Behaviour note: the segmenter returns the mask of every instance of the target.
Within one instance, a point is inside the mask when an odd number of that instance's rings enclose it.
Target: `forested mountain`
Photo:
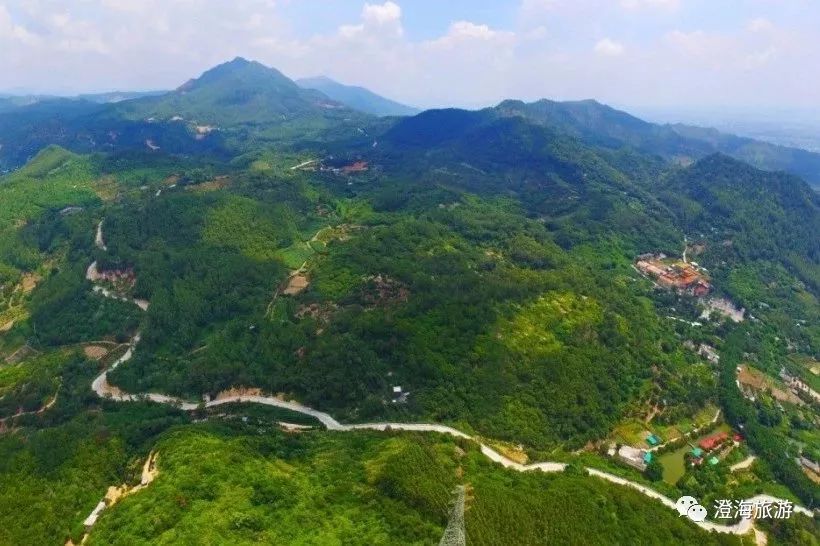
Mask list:
[[[381,116],[412,115],[417,111],[379,96],[363,88],[343,85],[323,77],[294,82],[275,69],[239,57],[212,69],[170,92],[108,93],[81,96],[71,100],[42,97],[10,97],[0,99],[0,166],[11,168],[19,166],[45,145],[59,144],[77,151],[144,148],[147,140],[174,153],[216,151],[227,146],[236,151],[250,135],[267,140],[317,140],[323,142],[382,132],[386,125],[369,120],[365,114]],[[492,109],[497,116],[522,116],[593,145],[614,149],[626,146],[685,164],[719,151],[765,170],[786,170],[816,185],[820,184],[820,154],[775,145],[693,126],[652,124],[592,100],[559,102],[544,99],[530,104],[508,99]],[[170,124],[185,125],[188,139]],[[218,130],[230,134],[216,137],[212,133]]]
[[[56,544],[83,540],[83,521],[111,485],[148,483],[107,506],[86,543],[432,543],[442,535],[454,489],[465,492],[467,537],[475,544],[600,543],[745,543],[751,535],[711,534],[640,491],[618,485],[623,478],[673,498],[692,494],[710,506],[717,499],[769,494],[817,507],[817,486],[794,462],[820,453],[817,404],[783,378],[796,377],[817,388],[812,369],[820,359],[820,197],[795,175],[762,171],[713,149],[723,146],[592,103],[506,103],[478,111],[442,108],[404,117],[380,117],[356,111],[256,63],[237,58],[166,94],[104,105],[86,101],[46,101],[0,113],[1,154],[17,169],[0,180],[0,544]],[[637,269],[637,256],[655,256],[669,270],[694,268],[712,287],[711,295],[663,289]],[[817,522],[802,515],[765,527],[773,543],[811,544]],[[715,451],[716,463],[697,464],[688,446],[716,429],[739,438]],[[649,465],[626,463],[615,454],[622,445],[645,451],[650,431],[662,441]],[[746,310],[738,323],[711,308],[717,295]],[[740,369],[755,370],[757,390],[741,389]],[[436,435],[446,424],[482,442]],[[554,475],[513,472],[541,460]],[[145,459],[156,461],[159,476],[153,483],[141,474]],[[508,459],[507,470],[485,459],[490,446]],[[729,468],[753,453],[755,463],[735,473]],[[345,425],[375,423],[388,431],[359,430]],[[414,433],[396,429],[395,423],[423,423]],[[20,498],[37,509],[21,515]],[[583,469],[608,473],[608,483]]]
[[[405,116],[417,114],[419,110],[415,108],[402,104],[379,95],[363,87],[346,85],[342,84],[324,76],[306,78],[296,80],[297,84],[304,88],[317,90],[334,100],[356,110],[378,116]]]
[[[74,99],[58,99],[38,102],[0,114],[0,167],[13,168],[21,165],[46,145],[57,144],[79,152],[133,150],[179,153],[212,154],[224,159],[231,153],[240,153],[254,140],[292,144],[366,136],[365,128],[372,122],[368,115],[352,110],[317,91],[301,88],[276,70],[238,57],[214,68],[168,93],[103,104],[92,100]]]
[[[801,179],[784,173],[771,173],[760,171],[727,156],[716,154],[703,159],[688,168],[669,176],[659,188],[660,199],[666,203],[687,231],[713,243],[708,250],[715,261],[745,264],[761,261],[775,262],[792,271],[800,280],[813,288],[817,293],[820,289],[820,196]]]
[[[784,170],[801,177],[816,186],[820,186],[820,154],[794,148],[785,147],[723,133],[716,130],[677,124],[660,125],[647,122],[631,115],[592,100],[557,102],[544,99],[533,103],[526,103],[519,101],[504,101],[496,107],[502,114],[523,116],[560,129],[589,143],[609,147],[631,146],[641,151],[659,155],[685,164],[716,152],[724,153],[762,169],[771,171]]]
[[[33,96],[0,96],[0,113],[6,112],[12,110],[39,102],[38,98]]]
[[[146,97],[162,95],[168,92],[159,90],[157,91],[114,91],[95,93],[89,93],[77,95],[78,99],[105,104],[137,99]]]
[[[690,231],[714,232],[732,235],[736,243],[734,247],[745,254],[746,259],[774,259],[785,251],[795,252],[820,265],[820,196],[801,179],[784,173],[770,173],[757,170],[744,163],[720,154],[715,154],[699,161],[693,165],[670,176],[662,185],[662,199],[669,201],[672,210],[676,212],[686,229]]]
[[[71,97],[66,97],[54,95],[9,95],[7,96],[0,94],[0,112],[5,112],[14,109],[35,104],[54,101],[58,101],[66,99],[80,101],[85,101],[103,104],[112,103],[149,96],[164,94],[164,91],[148,91],[144,92],[136,91],[112,91],[108,92],[83,94]]]
[[[277,70],[252,61],[237,58],[207,71],[197,78],[190,80],[172,92],[163,95],[119,103],[110,112],[111,116],[120,115],[129,119],[148,119],[167,120],[176,116],[195,121],[201,124],[221,125],[278,123],[283,120],[321,118],[341,120],[345,116],[352,116],[351,112],[341,104],[316,91],[301,88]]]

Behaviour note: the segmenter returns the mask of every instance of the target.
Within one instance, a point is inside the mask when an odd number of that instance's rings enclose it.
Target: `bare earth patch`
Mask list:
[[[116,180],[110,176],[105,176],[96,181],[93,186],[94,191],[101,200],[106,201],[112,201],[118,196],[118,186]]]
[[[186,190],[197,193],[202,193],[221,190],[228,186],[230,182],[229,178],[226,176],[220,176],[203,183],[186,186]]]
[[[294,314],[298,319],[308,318],[308,317],[321,322],[328,322],[333,313],[338,307],[336,304],[330,303],[312,303],[308,305],[301,305]]]
[[[86,532],[80,544],[86,543],[91,529],[96,523],[102,511],[112,506],[124,498],[146,487],[158,476],[159,472],[157,465],[158,452],[152,451],[144,463],[142,471],[140,484],[132,487],[126,484],[118,486],[110,486],[102,500],[97,505],[83,523],[86,528]],[[75,544],[69,539],[66,544]]]
[[[27,344],[21,347],[14,352],[5,359],[7,363],[11,364],[15,364],[27,358],[31,355],[38,352]]]
[[[36,273],[27,273],[23,275],[21,281],[21,285],[23,292],[27,294],[34,290],[37,285],[42,279],[40,275]]]
[[[288,278],[288,284],[283,291],[284,294],[292,296],[300,293],[306,289],[309,285],[309,279],[304,273],[298,273]]]
[[[820,484],[820,474],[816,473],[809,469],[803,466],[801,466],[801,468],[804,474],[812,481],[816,484]]]
[[[496,441],[492,441],[491,446],[497,451],[508,458],[519,464],[526,464],[530,461],[528,456],[521,446],[517,446],[512,444]]]
[[[84,347],[83,351],[85,356],[90,359],[95,360],[99,360],[108,354],[108,349],[104,347],[97,345],[89,345]]]
[[[258,388],[235,387],[230,389],[219,392],[213,400],[221,400],[235,397],[248,396],[262,396],[263,394],[262,390]]]
[[[309,430],[313,428],[312,426],[283,422],[281,421],[277,423],[283,431],[290,433],[300,433],[305,430]]]
[[[775,381],[759,371],[751,368],[747,365],[740,365],[737,374],[737,380],[742,384],[756,390],[769,391],[773,397],[780,401],[800,405],[805,404],[802,400],[792,393],[777,387]]]

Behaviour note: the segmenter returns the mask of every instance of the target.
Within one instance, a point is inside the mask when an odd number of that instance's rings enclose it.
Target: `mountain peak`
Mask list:
[[[356,110],[363,112],[380,116],[404,116],[417,114],[418,110],[414,108],[383,97],[363,87],[342,84],[326,76],[317,76],[315,77],[301,79],[296,82],[301,88],[316,90],[336,101]]]
[[[214,85],[231,85],[236,87],[263,86],[275,85],[279,89],[288,88],[293,89],[297,87],[290,79],[276,69],[268,67],[256,61],[251,61],[241,57],[237,57],[232,60],[215,66],[203,73],[200,77],[191,79],[176,90],[183,93],[199,88]]]
[[[238,56],[224,64],[245,65],[250,64],[254,61],[250,61],[240,56]]]
[[[130,118],[167,120],[178,118],[203,124],[215,125],[224,128],[230,125],[249,123],[295,123],[297,119],[313,118],[319,120],[343,118],[350,115],[350,111],[322,94],[312,90],[303,89],[282,73],[257,61],[238,57],[208,69],[198,77],[190,80],[171,93],[141,101],[133,101],[122,106]]]

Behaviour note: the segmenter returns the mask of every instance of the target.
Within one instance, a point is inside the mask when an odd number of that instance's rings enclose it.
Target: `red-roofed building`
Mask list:
[[[707,451],[712,450],[726,440],[729,436],[727,432],[721,432],[705,438],[700,441],[698,445],[704,450]]]

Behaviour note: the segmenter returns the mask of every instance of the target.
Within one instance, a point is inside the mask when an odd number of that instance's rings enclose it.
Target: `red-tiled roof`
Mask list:
[[[728,438],[728,432],[721,432],[705,438],[700,441],[699,444],[700,447],[705,450],[710,450]]]

